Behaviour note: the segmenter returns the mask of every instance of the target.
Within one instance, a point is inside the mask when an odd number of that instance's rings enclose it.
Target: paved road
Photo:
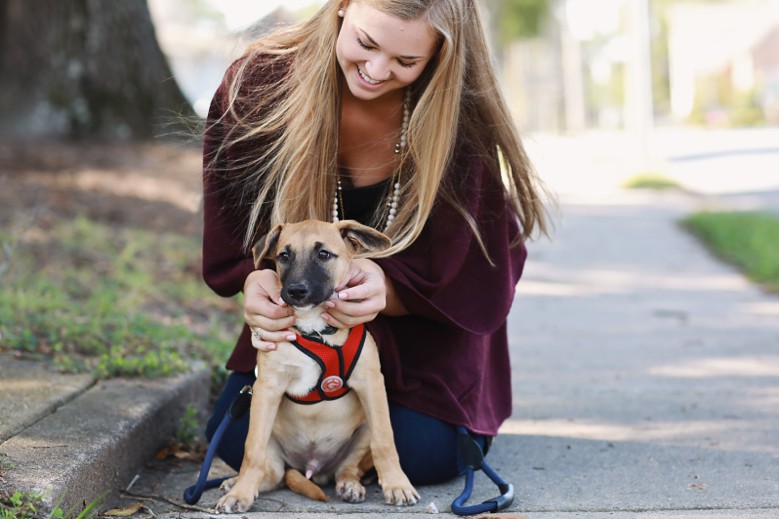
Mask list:
[[[647,146],[648,155],[643,159],[636,144],[625,134],[598,132],[566,137],[545,135],[531,136],[527,139],[528,148],[542,176],[556,192],[576,200],[593,199],[602,201],[604,195],[613,193],[625,181],[641,173],[656,173],[673,179],[686,189],[704,197],[708,208],[764,209],[779,212],[779,128],[720,130],[703,130],[687,128],[659,128],[653,132]]]

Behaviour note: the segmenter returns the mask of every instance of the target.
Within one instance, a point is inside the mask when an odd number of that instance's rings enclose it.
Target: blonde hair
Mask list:
[[[395,17],[408,20],[426,16],[439,38],[439,50],[412,88],[413,108],[408,126],[408,143],[401,156],[402,188],[397,215],[387,232],[394,244],[381,255],[388,256],[407,248],[420,234],[439,194],[454,206],[474,232],[485,255],[489,257],[474,219],[458,201],[456,191],[443,180],[454,155],[457,138],[465,138],[470,148],[483,157],[489,173],[505,184],[507,197],[523,229],[518,244],[537,230],[546,233],[545,217],[540,197],[540,186],[500,92],[475,0],[350,0],[363,3]],[[235,124],[224,137],[221,152],[233,145],[255,141],[266,143],[255,155],[237,166],[250,173],[241,178],[253,203],[244,243],[249,247],[260,229],[281,223],[311,218],[329,220],[336,187],[341,75],[334,51],[340,27],[339,11],[349,0],[330,0],[309,21],[279,30],[254,42],[231,81],[226,114]],[[253,73],[258,59],[265,65],[263,73],[272,78],[275,63],[290,68],[288,72],[249,90],[244,87],[244,79]]]

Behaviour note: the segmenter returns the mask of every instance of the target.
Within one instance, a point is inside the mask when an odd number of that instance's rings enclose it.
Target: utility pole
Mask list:
[[[562,62],[563,85],[565,120],[565,127],[568,133],[576,134],[584,130],[586,125],[586,113],[584,93],[584,73],[582,62],[581,43],[571,31],[569,16],[563,1],[560,17],[561,58]]]
[[[630,58],[627,64],[625,106],[625,126],[636,147],[637,157],[643,168],[647,165],[649,158],[648,141],[653,125],[652,75],[651,70],[649,18],[649,9],[648,0],[627,0],[628,16],[628,33],[631,44]]]

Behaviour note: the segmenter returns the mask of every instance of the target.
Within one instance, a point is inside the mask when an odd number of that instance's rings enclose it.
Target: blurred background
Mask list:
[[[653,126],[691,124],[709,128],[749,127],[779,124],[779,2],[775,0],[482,0],[489,19],[493,47],[501,72],[505,91],[521,129],[530,132],[577,132],[592,129],[644,131]],[[144,135],[136,123],[122,123],[116,106],[112,118],[98,105],[127,102],[147,89],[146,99],[180,88],[196,113],[202,116],[225,67],[240,54],[246,42],[276,25],[302,20],[321,6],[321,0],[133,0],[112,5],[81,0],[41,1],[3,0],[0,4],[0,26],[3,30],[0,52],[3,134],[80,135],[100,131],[125,136]],[[175,94],[155,103],[175,107]],[[162,87],[154,82],[166,73],[166,65],[171,68]],[[102,117],[116,121],[90,121]]]

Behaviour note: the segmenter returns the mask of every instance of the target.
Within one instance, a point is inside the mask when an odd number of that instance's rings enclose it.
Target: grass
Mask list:
[[[16,492],[6,496],[0,496],[0,519],[35,519],[39,514],[37,507],[42,499],[38,496],[34,496],[20,492]]]
[[[117,376],[165,376],[187,371],[194,359],[220,365],[229,353],[240,324],[240,314],[236,303],[219,299],[205,285],[199,276],[200,238],[174,233],[153,233],[142,229],[120,228],[83,217],[59,222],[46,231],[32,227],[23,233],[0,230],[0,245],[6,256],[0,255],[4,268],[0,272],[0,349],[17,351],[32,357],[51,357],[60,369],[76,372],[91,372],[102,378]]]
[[[0,495],[0,519],[90,519],[97,514],[96,506],[103,500],[107,494],[103,494],[88,504],[84,505],[83,510],[79,511],[75,509],[64,511],[57,505],[54,506],[50,513],[44,516],[39,509],[43,499],[41,495],[17,491],[9,495]]]
[[[624,184],[624,188],[635,189],[649,189],[656,190],[677,189],[680,187],[678,183],[672,179],[656,173],[643,173],[629,179]]]
[[[765,212],[700,212],[692,215],[683,220],[683,225],[702,240],[717,255],[741,268],[747,277],[773,291],[779,291],[779,216]]]

